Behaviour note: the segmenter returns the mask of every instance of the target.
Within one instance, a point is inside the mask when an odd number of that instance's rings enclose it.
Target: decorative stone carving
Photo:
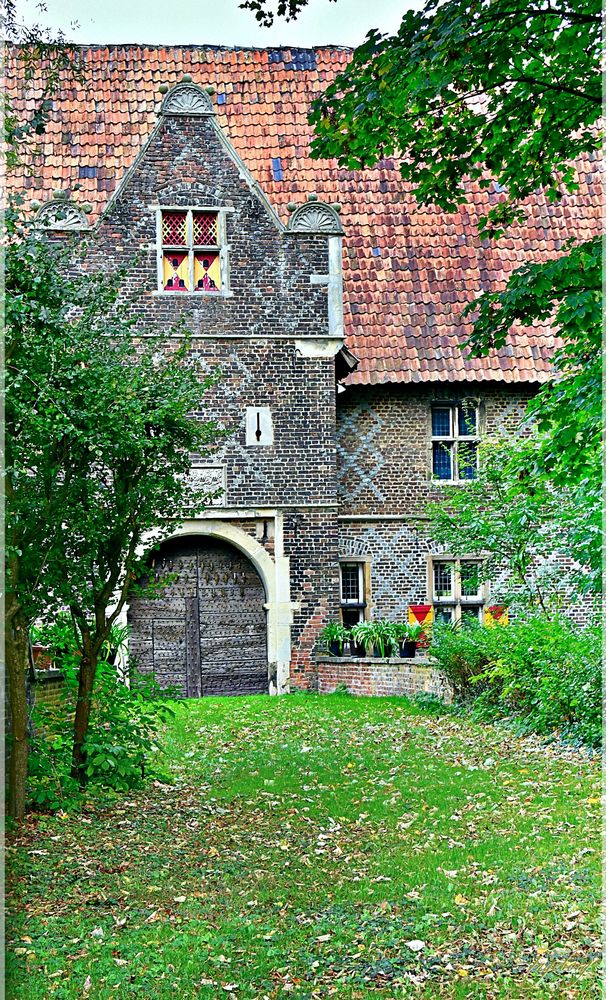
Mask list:
[[[338,214],[332,207],[325,203],[312,201],[299,206],[293,213],[288,222],[287,231],[295,233],[333,235],[343,235],[343,229]]]
[[[88,223],[84,212],[72,202],[54,199],[43,204],[36,214],[35,219],[35,226],[40,229],[62,231],[77,231],[87,229]]]
[[[226,507],[226,470],[224,466],[211,466],[193,465],[189,473],[188,479],[191,486],[197,489],[203,489],[210,493],[216,493],[220,490],[219,495],[207,500],[207,506],[218,507]]]
[[[202,116],[215,114],[209,95],[197,85],[190,83],[176,85],[164,99],[161,110],[162,114],[183,115],[195,115]]]

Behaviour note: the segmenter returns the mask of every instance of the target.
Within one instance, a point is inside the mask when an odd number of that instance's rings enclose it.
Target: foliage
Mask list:
[[[344,643],[350,639],[350,631],[341,622],[329,622],[323,628],[319,634],[318,638],[321,648],[329,652],[332,644],[338,645],[340,653],[342,656]]]
[[[163,776],[156,764],[158,726],[175,715],[171,703],[150,677],[134,676],[130,689],[119,677],[112,653],[123,645],[124,633],[115,627],[97,665],[90,723],[85,745],[87,776],[92,786],[123,792],[140,786],[145,778]],[[33,802],[39,808],[66,810],[80,804],[82,800],[78,783],[70,774],[73,737],[72,728],[78,690],[78,667],[81,654],[75,640],[73,628],[65,618],[36,630],[36,639],[45,640],[53,654],[55,665],[64,675],[64,684],[58,705],[36,705],[33,719],[34,737],[30,761],[30,791]]]
[[[168,346],[158,338],[136,339],[143,323],[135,298],[123,295],[127,269],[86,272],[87,246],[63,245],[34,232],[13,209],[7,213],[8,245],[6,251],[6,402],[7,456],[6,463],[8,595],[12,610],[29,622],[69,607],[81,652],[79,697],[74,727],[74,766],[83,782],[87,773],[82,753],[96,662],[143,566],[144,552],[169,533],[176,518],[201,510],[209,495],[192,485],[188,476],[191,452],[204,453],[219,433],[214,422],[199,419],[204,393],[216,378],[205,376],[189,355],[187,339]]]
[[[591,571],[585,578],[585,586],[596,591],[601,590],[601,552],[602,530],[601,516],[602,340],[601,284],[602,278],[601,238],[581,244],[568,243],[566,255],[542,264],[528,263],[514,273],[503,292],[486,292],[468,307],[467,313],[474,313],[474,326],[471,343],[479,351],[503,345],[510,330],[519,325],[533,326],[553,319],[553,326],[565,340],[554,358],[556,376],[541,389],[528,408],[541,435],[535,441],[533,454],[528,456],[527,482],[529,476],[537,493],[567,495],[567,510],[576,510],[575,521],[567,526],[577,559]]]
[[[7,995],[24,1000],[82,1000],[90,976],[90,999],[209,1000],[235,995],[243,1000],[304,995],[348,1000],[404,997],[418,1000],[585,1000],[600,993],[600,756],[517,735],[507,728],[474,724],[466,716],[430,711],[404,699],[309,695],[286,697],[206,698],[176,705],[176,715],[161,735],[168,776],[80,815],[39,816],[7,839],[12,874],[7,883]],[[425,946],[416,954],[407,943],[421,940]]]
[[[418,643],[423,638],[424,634],[423,626],[417,623],[407,623],[405,626],[405,637],[407,641]]]
[[[560,0],[553,5],[517,0],[489,0],[481,4],[468,0],[429,1],[422,11],[406,11],[397,35],[387,38],[372,30],[363,44],[356,49],[348,66],[315,102],[311,120],[315,127],[314,154],[323,157],[336,157],[340,165],[352,170],[368,166],[385,156],[398,155],[401,175],[410,181],[420,202],[433,202],[450,212],[467,199],[466,177],[488,191],[496,180],[500,194],[481,223],[496,234],[520,215],[519,204],[541,186],[551,202],[576,185],[574,169],[569,162],[599,147],[594,127],[601,113],[599,58],[600,8],[596,0]]]
[[[5,168],[10,171],[21,165],[36,152],[35,143],[37,138],[45,132],[54,106],[54,99],[68,80],[83,82],[85,78],[85,70],[78,49],[70,45],[62,31],[55,33],[38,24],[26,25],[19,21],[13,0],[4,0],[0,6],[0,24],[3,30],[3,37],[15,46],[12,53],[20,64],[19,75],[27,86],[36,77],[36,96],[28,95],[27,114],[15,112],[5,91],[0,98],[3,113]]]
[[[601,744],[601,645],[599,628],[593,625],[580,630],[564,617],[548,620],[542,616],[536,616],[502,627],[487,627],[470,621],[457,628],[435,626],[430,651],[447,675],[459,696],[476,697],[474,711],[481,718],[508,717],[517,720],[524,731],[547,735],[557,731],[564,738],[577,740],[590,746]]]
[[[481,561],[483,579],[496,581],[506,569],[506,580],[493,593],[494,602],[525,608],[539,607],[550,616],[566,601],[599,585],[595,552],[589,557],[594,566],[579,566],[579,535],[586,531],[591,520],[590,509],[595,499],[590,493],[580,496],[578,489],[555,485],[536,473],[541,461],[543,438],[535,429],[529,428],[527,437],[483,440],[480,445],[480,466],[476,478],[454,486],[444,486],[442,502],[428,505],[432,535],[452,556],[477,556]]]
[[[382,657],[398,654],[398,637],[394,624],[385,619],[379,619],[375,621],[363,621],[351,627],[351,635],[355,642],[363,646],[367,655],[371,654],[373,650],[377,656]]]
[[[77,251],[36,235],[13,214],[9,219],[10,240],[6,255],[7,432],[8,513],[20,562],[26,610],[39,613],[44,606],[77,606],[81,628],[93,628],[95,602],[110,595],[125,578],[131,582],[137,559],[136,548],[144,533],[172,523],[174,517],[204,503],[207,495],[192,489],[186,481],[190,452],[206,448],[215,435],[215,425],[191,418],[210,382],[187,357],[187,343],[167,354],[157,340],[132,344],[141,320],[122,292],[126,272],[74,274],[69,263]],[[124,575],[116,568],[120,558],[126,562]]]
[[[452,707],[445,704],[443,700],[436,694],[425,691],[422,691],[415,694],[411,700],[414,706],[431,715],[442,715],[453,711]]]

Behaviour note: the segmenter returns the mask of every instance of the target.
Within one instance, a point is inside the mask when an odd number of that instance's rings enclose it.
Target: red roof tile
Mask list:
[[[76,200],[92,202],[97,217],[154,126],[162,97],[157,88],[162,84],[174,85],[188,72],[196,83],[216,86],[214,101],[219,123],[285,222],[288,201],[301,201],[311,191],[327,202],[341,202],[344,233],[344,304],[347,345],[361,362],[349,382],[365,383],[450,380],[543,381],[548,377],[554,340],[546,326],[512,333],[507,347],[485,359],[465,359],[462,347],[471,327],[460,319],[465,304],[481,290],[502,288],[511,272],[525,260],[539,261],[556,255],[569,237],[587,238],[600,230],[600,173],[589,160],[579,167],[580,190],[553,206],[538,192],[524,226],[514,228],[498,243],[479,240],[477,218],[495,197],[470,186],[469,203],[450,215],[433,206],[419,206],[391,158],[366,171],[348,172],[331,161],[313,161],[309,155],[310,128],[306,120],[310,103],[350,60],[351,50],[341,48],[251,50],[196,46],[161,47],[122,45],[82,47],[88,72],[85,85],[68,83],[56,105],[32,172],[14,176],[10,182],[38,197],[79,184]],[[8,92],[17,110],[25,100],[30,111],[40,85],[34,80],[24,88],[13,50],[8,53]],[[281,157],[283,180],[273,180],[271,160]],[[96,177],[79,177],[80,166],[97,166]]]

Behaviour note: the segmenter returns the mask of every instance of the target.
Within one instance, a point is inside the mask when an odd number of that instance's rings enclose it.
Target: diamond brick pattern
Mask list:
[[[217,245],[218,240],[217,231],[217,216],[213,213],[193,213],[193,240],[195,245],[200,246],[212,246]]]
[[[347,171],[331,160],[313,161],[309,155],[311,132],[307,119],[311,102],[351,60],[351,49],[333,46],[310,49],[248,49],[196,46],[90,45],[79,49],[89,74],[84,85],[68,80],[34,158],[10,179],[11,189],[23,189],[30,198],[48,197],[54,188],[70,188],[79,181],[78,200],[91,202],[95,221],[157,123],[161,99],[159,84],[176,85],[187,72],[197,84],[215,86],[218,95],[213,100],[217,121],[285,223],[288,219],[288,202],[303,203],[309,192],[328,203],[341,202],[344,237],[344,315],[347,344],[361,363],[349,383],[493,381],[534,383],[548,379],[555,340],[546,323],[514,331],[505,347],[486,358],[467,359],[463,347],[471,326],[460,318],[465,305],[481,291],[502,289],[510,274],[526,260],[539,261],[558,255],[568,238],[586,239],[600,231],[601,178],[596,157],[578,163],[579,190],[552,205],[541,192],[533,198],[526,223],[512,227],[498,243],[480,239],[477,217],[498,200],[498,192],[470,185],[468,203],[448,214],[434,206],[420,206],[400,176],[396,159],[388,158],[363,171]],[[36,78],[24,83],[25,73],[14,48],[6,47],[7,96],[16,109],[34,110],[41,85]],[[97,167],[96,176],[78,177],[82,166]],[[277,181],[272,164],[279,157],[282,177]]]

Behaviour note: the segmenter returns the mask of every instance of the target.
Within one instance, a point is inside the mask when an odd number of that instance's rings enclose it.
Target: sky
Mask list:
[[[238,9],[238,0],[201,0],[181,0],[174,4],[159,0],[49,0],[43,5],[35,0],[17,0],[17,12],[22,22],[29,25],[36,23],[56,30],[61,29],[68,39],[77,43],[123,43],[225,45],[268,47],[287,45],[305,47],[324,44],[355,46],[362,42],[370,27],[391,35],[397,30],[405,8],[422,6],[420,0],[309,0],[309,5],[293,23],[278,19],[271,29],[262,28],[257,24],[253,12]]]

